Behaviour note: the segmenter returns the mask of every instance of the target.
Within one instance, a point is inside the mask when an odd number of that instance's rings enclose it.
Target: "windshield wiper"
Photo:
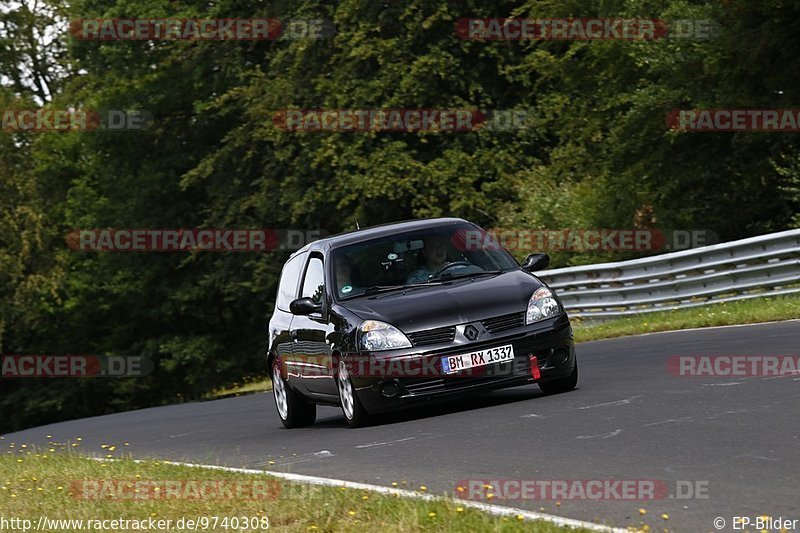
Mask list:
[[[441,275],[438,279],[445,280],[462,279],[486,275],[498,275],[502,273],[502,270],[490,270],[488,271],[475,272],[460,274],[455,274],[445,273]]]
[[[426,282],[389,286],[373,286],[368,288],[363,294],[374,294],[394,290],[403,290],[429,286],[434,285],[439,285],[445,282],[441,280],[432,280]]]
[[[366,289],[361,295],[369,295],[381,293],[396,290],[402,289],[404,287],[401,285],[391,285],[387,286],[371,286]]]

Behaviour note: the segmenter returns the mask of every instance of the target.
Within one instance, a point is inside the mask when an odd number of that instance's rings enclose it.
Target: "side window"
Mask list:
[[[318,303],[322,301],[324,292],[324,272],[322,259],[318,257],[312,257],[309,262],[305,277],[303,283],[301,297],[309,297]]]
[[[306,254],[301,254],[289,260],[283,268],[278,290],[276,305],[281,310],[288,312],[290,302],[296,298],[296,292],[300,276],[305,262]]]

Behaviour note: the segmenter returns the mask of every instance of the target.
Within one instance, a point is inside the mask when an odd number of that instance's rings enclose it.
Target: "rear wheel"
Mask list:
[[[567,377],[549,381],[547,382],[540,382],[538,384],[542,392],[546,394],[557,394],[567,392],[574,389],[577,385],[578,379],[578,365],[576,360],[573,372]]]
[[[314,423],[316,416],[316,404],[308,401],[295,391],[291,390],[282,375],[281,366],[278,360],[274,360],[272,368],[273,393],[277,410],[280,418],[283,424],[286,428],[294,428],[309,425]]]
[[[369,416],[357,396],[348,372],[346,362],[339,360],[338,369],[336,379],[340,401],[345,418],[351,427],[358,427],[368,423]]]

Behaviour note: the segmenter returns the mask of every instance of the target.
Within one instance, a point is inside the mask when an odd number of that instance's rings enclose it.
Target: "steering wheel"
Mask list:
[[[455,261],[442,266],[433,273],[428,279],[435,279],[440,276],[445,272],[450,269],[454,267],[466,267],[473,266],[473,264],[467,261]]]

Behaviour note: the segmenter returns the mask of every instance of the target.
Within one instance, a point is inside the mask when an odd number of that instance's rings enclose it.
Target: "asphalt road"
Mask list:
[[[800,519],[800,377],[759,377],[741,378],[677,377],[666,372],[667,357],[679,355],[800,355],[800,321],[676,332],[584,343],[578,347],[581,374],[578,390],[562,395],[543,397],[535,385],[494,392],[472,399],[393,415],[379,425],[354,430],[347,428],[339,409],[320,407],[316,426],[286,431],[279,422],[270,393],[156,408],[60,423],[6,435],[0,449],[14,443],[44,444],[49,440],[83,438],[82,449],[101,453],[100,444],[129,442],[133,456],[158,458],[291,472],[389,486],[394,480],[404,489],[427,485],[429,493],[453,493],[457,482],[464,479],[617,480],[660,480],[675,497],[678,485],[707,490],[707,498],[665,498],[648,501],[562,499],[558,507],[554,501],[492,501],[496,503],[620,526],[649,524],[654,530],[667,527],[672,531],[714,531],[713,518],[724,517],[730,532],[732,517],[769,515]]]

